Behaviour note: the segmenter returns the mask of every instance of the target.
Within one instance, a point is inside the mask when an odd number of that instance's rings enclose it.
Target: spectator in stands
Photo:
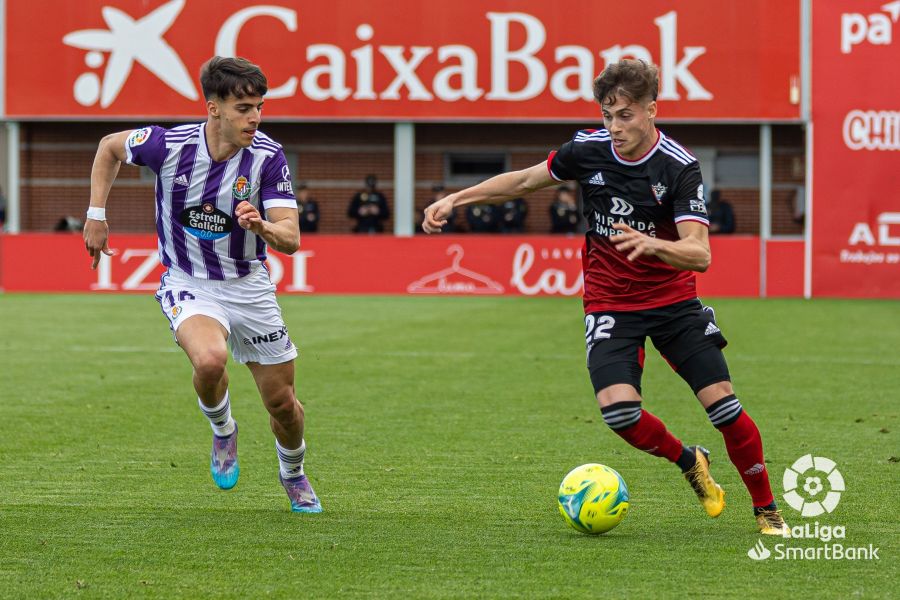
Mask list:
[[[803,225],[805,221],[806,195],[805,190],[805,186],[801,185],[797,185],[795,189],[795,193],[791,201],[792,218],[795,223]]]
[[[577,233],[580,216],[577,203],[575,189],[571,184],[562,185],[557,188],[556,197],[550,207],[551,227],[551,233],[561,233],[572,234]]]
[[[517,198],[505,201],[500,207],[499,230],[502,233],[524,233],[524,226],[528,211],[527,202],[522,198]]]
[[[299,228],[301,233],[305,233],[316,232],[318,229],[320,216],[318,202],[310,197],[308,188],[306,182],[300,182],[297,187],[296,193],[297,207],[299,219]]]
[[[84,222],[76,217],[68,215],[61,218],[54,227],[54,232],[73,233],[71,232],[79,233],[84,229]]]
[[[498,222],[499,208],[490,204],[482,205],[469,205],[466,210],[466,217],[470,233],[493,233],[497,231],[498,227]]]
[[[709,221],[709,234],[730,234],[735,232],[735,221],[734,212],[731,204],[721,199],[720,190],[713,190],[709,195],[707,199],[707,210]]]
[[[348,217],[358,220],[353,232],[370,234],[384,232],[383,221],[389,217],[389,211],[386,198],[377,188],[377,178],[373,173],[365,177],[365,189],[354,195],[348,208]]]

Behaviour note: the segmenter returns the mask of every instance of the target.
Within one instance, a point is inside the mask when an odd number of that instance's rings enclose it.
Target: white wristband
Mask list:
[[[102,221],[106,221],[105,208],[97,207],[89,207],[87,211],[86,218],[92,220]]]

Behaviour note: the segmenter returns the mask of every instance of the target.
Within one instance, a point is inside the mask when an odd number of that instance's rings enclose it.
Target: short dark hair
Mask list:
[[[216,97],[223,100],[231,95],[238,99],[247,96],[263,96],[268,92],[267,80],[260,67],[243,58],[238,57],[234,58],[215,56],[201,66],[200,81],[204,96],[206,100]]]
[[[615,104],[617,96],[622,96],[632,102],[653,101],[657,99],[659,84],[658,71],[657,67],[642,60],[623,59],[615,63],[608,65],[593,83],[594,96],[597,102],[602,106],[606,104]]]

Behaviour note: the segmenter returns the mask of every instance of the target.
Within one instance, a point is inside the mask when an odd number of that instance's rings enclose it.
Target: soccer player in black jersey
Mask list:
[[[711,260],[702,178],[696,157],[655,127],[658,70],[642,61],[624,59],[607,67],[594,82],[594,95],[601,107],[605,129],[577,131],[573,139],[549,154],[547,161],[523,170],[502,174],[439,200],[425,209],[424,231],[437,234],[455,207],[476,203],[498,203],[565,181],[578,181],[582,187],[585,216],[589,224],[583,251],[584,295],[588,371],[606,424],[632,446],[679,465],[710,517],[717,517],[725,507],[724,491],[710,476],[708,450],[699,446],[684,446],[657,417],[642,408],[641,379],[647,337],[691,388],[723,436],[728,454],[750,493],[757,524],[762,534],[783,535],[789,530],[776,507],[769,482],[758,429],[735,395],[722,349],[727,343],[715,320],[714,312],[697,298],[695,272],[706,272]]]

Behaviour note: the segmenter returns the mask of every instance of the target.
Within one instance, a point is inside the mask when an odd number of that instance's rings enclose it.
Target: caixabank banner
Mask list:
[[[900,0],[888,3],[866,0],[832,0],[827,2],[813,2],[812,118],[813,130],[812,295],[821,296],[900,298],[900,74]]]
[[[541,0],[429,2],[418,0],[295,1],[212,0],[6,0],[5,115],[10,118],[194,118],[202,101],[197,79],[201,64],[213,55],[243,56],[259,64],[270,79],[265,114],[283,119],[488,120],[592,121],[597,115],[591,82],[606,64],[628,56],[660,65],[660,112],[669,120],[797,120],[799,116],[799,1],[774,0],[723,3],[710,0],[647,0],[629,3],[627,19],[596,0],[572,0],[562,3]]]

